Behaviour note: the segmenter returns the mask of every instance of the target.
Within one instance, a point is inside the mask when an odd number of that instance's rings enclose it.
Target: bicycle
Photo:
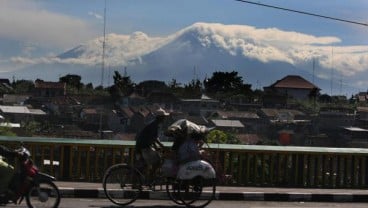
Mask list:
[[[215,198],[216,188],[216,173],[211,164],[203,160],[196,160],[180,165],[176,173],[174,174],[163,174],[162,165],[157,176],[153,181],[147,180],[147,176],[140,171],[135,164],[130,165],[125,163],[116,164],[107,169],[103,178],[103,187],[106,197],[113,203],[120,206],[125,206],[130,204],[137,200],[142,194],[144,190],[153,191],[157,191],[156,186],[159,184],[161,192],[164,185],[168,196],[174,203],[187,207],[201,208],[206,206]]]

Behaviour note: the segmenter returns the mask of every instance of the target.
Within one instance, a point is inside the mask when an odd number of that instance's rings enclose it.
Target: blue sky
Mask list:
[[[227,24],[232,24],[249,25],[262,28],[275,27],[279,29],[304,33],[320,36],[337,36],[343,40],[342,44],[367,44],[367,39],[368,31],[366,27],[324,19],[272,9],[230,0],[187,0],[183,1],[173,0],[107,0],[107,32],[128,34],[137,31],[142,31],[151,35],[166,35],[177,31],[196,22],[213,22]],[[368,1],[364,0],[353,0],[349,1],[343,0],[317,1],[297,0],[263,0],[258,2],[298,10],[362,22],[368,22]],[[102,20],[95,17],[93,13],[102,17],[104,5],[104,0],[60,0],[56,1],[36,0],[27,0],[28,4],[33,4],[40,9],[70,17],[82,21],[89,26],[92,31],[90,36],[96,36],[102,34]]]
[[[283,31],[296,32],[321,37],[337,37],[340,41],[334,42],[332,46],[368,46],[368,27],[309,16],[248,4],[233,0],[187,0],[183,1],[173,0],[107,0],[106,33],[131,34],[137,31],[141,31],[151,36],[166,36],[176,32],[197,22],[218,23],[226,25],[247,25],[259,28],[276,28]],[[11,61],[16,57],[39,58],[45,56],[51,56],[59,54],[95,38],[103,35],[103,22],[104,0],[0,0],[0,71],[12,71],[24,66]],[[256,2],[333,17],[360,22],[368,23],[368,0],[331,0],[327,1],[293,0],[257,0]]]

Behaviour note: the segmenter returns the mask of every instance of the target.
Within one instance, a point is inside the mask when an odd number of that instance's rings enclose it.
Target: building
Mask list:
[[[283,106],[288,104],[290,98],[297,100],[308,100],[313,99],[319,94],[320,88],[319,88],[310,82],[306,80],[300,76],[294,75],[289,75],[269,86],[264,88],[265,95],[264,100],[264,105],[279,105]]]
[[[182,99],[181,102],[181,106],[179,110],[183,112],[187,113],[190,115],[200,115],[206,117],[210,116],[212,114],[218,110],[220,106],[220,102],[205,95],[201,95],[203,96],[199,99]]]
[[[42,80],[36,80],[35,84],[34,95],[34,96],[39,97],[50,97],[65,96],[66,94],[66,83],[58,82],[46,82]]]

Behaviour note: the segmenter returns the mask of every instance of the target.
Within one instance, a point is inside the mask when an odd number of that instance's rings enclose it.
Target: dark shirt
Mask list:
[[[150,147],[158,138],[158,130],[160,122],[156,119],[155,120],[145,126],[139,134],[137,134],[136,139],[136,150],[139,150]]]
[[[4,146],[2,145],[0,145],[0,155],[4,157],[14,157],[18,154],[14,151],[10,150]]]

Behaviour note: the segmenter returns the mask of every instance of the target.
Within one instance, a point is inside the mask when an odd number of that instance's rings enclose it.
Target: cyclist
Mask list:
[[[139,169],[144,171],[148,165],[151,170],[152,174],[154,174],[156,169],[159,167],[161,160],[158,150],[159,148],[163,148],[163,144],[160,142],[159,135],[159,130],[160,126],[164,121],[170,114],[161,108],[155,111],[155,119],[144,127],[136,137],[136,142],[135,146],[136,150],[136,160],[141,163],[141,164],[138,164]],[[145,163],[143,165],[142,161]]]
[[[4,159],[4,158],[8,158],[21,157],[23,156],[23,154],[9,149],[6,147],[2,145],[0,145],[0,194],[4,194],[7,191],[10,184],[10,182],[14,174],[14,167],[8,164]]]

